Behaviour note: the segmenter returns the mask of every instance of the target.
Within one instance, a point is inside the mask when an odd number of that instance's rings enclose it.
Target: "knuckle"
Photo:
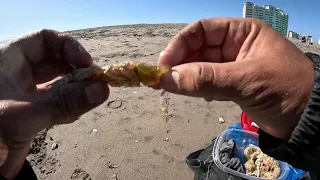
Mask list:
[[[198,49],[203,45],[206,44],[205,29],[203,23],[204,20],[197,20],[197,21],[187,26],[181,31],[179,32],[178,37],[180,37],[185,43],[186,44],[189,51],[194,51]]]
[[[201,91],[202,88],[204,83],[203,78],[203,68],[202,63],[201,65],[200,63],[196,69],[196,74],[194,82],[195,91]]]
[[[63,121],[70,119],[73,115],[73,111],[74,103],[71,97],[71,92],[69,92],[68,88],[60,88],[60,89],[56,91],[53,95],[49,96],[49,103],[51,104],[50,107],[52,107],[53,117],[54,120]]]
[[[86,87],[86,83],[79,83],[77,84],[68,84],[62,87],[55,89],[53,93],[49,96],[49,101],[51,105],[52,108],[54,124],[61,123],[65,124],[66,123],[70,123],[74,121],[80,116],[87,111],[93,107],[88,104],[88,101],[86,97],[85,92],[83,89]]]
[[[195,90],[199,92],[202,91],[206,91],[209,89],[211,89],[213,81],[214,73],[214,67],[206,64],[207,63],[199,63],[197,68],[196,69],[196,74],[195,78],[194,83]]]

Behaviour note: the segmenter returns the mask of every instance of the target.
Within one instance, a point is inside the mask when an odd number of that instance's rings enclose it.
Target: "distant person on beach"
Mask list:
[[[320,172],[320,145],[319,141],[320,135],[320,77],[319,56],[311,53],[304,54],[297,47],[267,24],[255,19],[229,18],[213,18],[199,20],[187,26],[170,41],[158,60],[159,64],[172,66],[174,71],[163,78],[161,84],[156,89],[161,88],[173,93],[196,97],[201,97],[208,101],[232,101],[238,104],[255,122],[260,128],[260,146],[264,152],[280,160],[285,161],[298,168],[316,173]],[[0,70],[1,76],[0,87],[0,137],[1,141],[0,162],[0,174],[7,179],[12,179],[26,172],[26,168],[30,167],[25,161],[31,142],[39,131],[57,124],[64,124],[73,122],[81,115],[100,105],[108,98],[109,92],[108,88],[104,83],[94,82],[71,83],[54,92],[49,89],[47,85],[55,78],[60,75],[70,73],[76,68],[88,67],[93,64],[92,59],[88,52],[74,39],[51,30],[42,30],[24,36],[0,46]]]

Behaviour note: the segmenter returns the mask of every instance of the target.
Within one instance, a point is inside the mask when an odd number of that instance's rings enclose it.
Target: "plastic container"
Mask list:
[[[214,162],[218,168],[227,173],[235,176],[251,180],[265,180],[265,178],[259,178],[252,176],[247,175],[236,171],[224,166],[220,161],[219,156],[219,149],[221,145],[225,139],[233,139],[235,142],[236,147],[234,156],[235,157],[239,158],[242,164],[244,164],[247,160],[245,156],[243,154],[244,150],[248,145],[252,144],[259,147],[259,143],[258,139],[259,135],[257,133],[239,129],[228,129],[220,134],[217,139],[215,143],[213,148],[212,155]],[[290,171],[289,166],[286,162],[279,161],[279,165],[281,170],[281,172],[278,178],[276,179],[281,180],[285,180],[287,177]]]

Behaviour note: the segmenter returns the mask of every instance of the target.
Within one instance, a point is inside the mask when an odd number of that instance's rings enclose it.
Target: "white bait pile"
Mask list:
[[[280,169],[278,161],[271,157],[270,157],[262,152],[260,148],[253,145],[249,145],[244,151],[244,153],[245,157],[249,160],[245,163],[246,174],[252,176],[263,178],[272,179],[276,179],[279,177],[280,173]]]

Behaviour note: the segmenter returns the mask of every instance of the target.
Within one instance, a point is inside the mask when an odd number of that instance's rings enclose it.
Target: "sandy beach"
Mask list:
[[[208,146],[213,138],[230,125],[234,125],[240,118],[241,109],[235,104],[231,102],[206,102],[202,99],[168,94],[169,109],[167,114],[162,112],[160,104],[160,92],[147,87],[137,88],[111,88],[110,97],[104,104],[85,114],[78,120],[71,124],[55,126],[40,133],[37,139],[33,142],[31,150],[27,158],[33,167],[39,179],[52,180],[62,179],[93,180],[107,179],[114,180],[152,180],[156,179],[167,180],[192,180],[194,175],[185,162],[186,156],[192,152]],[[154,25],[142,24],[140,25],[128,25],[96,28],[65,32],[80,41],[92,56],[95,63],[99,65],[111,64],[124,61],[134,61],[156,63],[159,54],[165,47],[171,38],[187,24],[164,24]],[[320,45],[303,45],[297,40],[291,40],[302,50],[320,53]],[[219,116],[224,119],[226,123],[218,123]]]

